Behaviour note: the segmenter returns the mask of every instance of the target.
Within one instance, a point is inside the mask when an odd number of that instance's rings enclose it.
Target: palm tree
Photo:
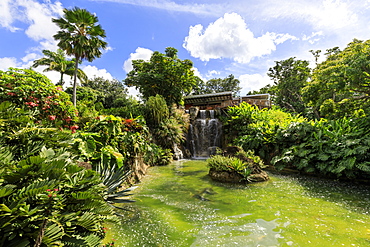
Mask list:
[[[60,72],[61,76],[58,85],[62,85],[64,84],[63,77],[64,75],[68,75],[72,77],[74,74],[75,61],[74,60],[67,60],[67,59],[63,50],[59,49],[58,48],[57,52],[53,52],[49,50],[43,50],[42,53],[43,53],[45,57],[35,60],[32,66],[33,67],[35,68],[39,66],[49,66],[43,70],[44,72],[49,71],[55,71]],[[77,74],[78,77],[80,81],[84,81],[85,82],[87,81],[87,77],[85,73],[80,69],[78,69]]]
[[[72,55],[75,59],[75,66],[73,88],[73,103],[76,107],[76,101],[77,75],[78,65],[84,58],[90,62],[96,58],[101,56],[102,52],[99,49],[106,49],[107,43],[102,38],[106,37],[105,32],[100,25],[97,25],[98,19],[97,17],[86,10],[76,7],[71,10],[64,9],[64,17],[51,20],[58,25],[61,30],[57,32],[57,34],[53,36],[56,40],[59,40],[58,46],[65,51],[66,51],[67,55]]]

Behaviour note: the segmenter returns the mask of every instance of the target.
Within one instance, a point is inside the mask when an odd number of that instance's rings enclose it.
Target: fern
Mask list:
[[[361,171],[365,172],[370,173],[370,161],[366,161],[368,162],[358,163],[355,165],[357,169],[359,169]]]

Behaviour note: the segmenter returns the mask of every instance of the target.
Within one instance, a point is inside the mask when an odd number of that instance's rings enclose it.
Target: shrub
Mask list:
[[[234,157],[228,157],[220,155],[215,155],[208,159],[207,160],[207,164],[209,168],[220,172],[225,171],[234,172],[238,173],[244,177],[244,179],[247,179],[251,172],[251,170],[248,163],[244,162],[238,158]]]
[[[8,159],[3,158],[4,152],[1,153],[0,178],[0,246],[40,246],[41,244],[49,246],[98,246],[105,235],[103,224],[107,219],[113,219],[113,210],[103,199],[105,188],[102,184],[99,174],[91,170],[83,169],[75,164],[69,153],[63,152],[55,152],[50,149],[43,149],[38,156],[32,156],[18,162],[12,162]]]
[[[77,120],[77,111],[70,100],[70,96],[66,93],[62,91],[62,88],[56,86],[50,82],[50,80],[43,75],[32,70],[24,69],[10,69],[7,71],[0,71],[0,101],[9,101],[19,108],[32,111],[34,116],[34,121],[45,126],[64,127],[70,128],[74,125],[73,122]]]

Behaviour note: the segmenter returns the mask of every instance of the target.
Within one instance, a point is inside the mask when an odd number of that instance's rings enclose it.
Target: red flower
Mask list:
[[[60,91],[64,91],[63,90],[62,88],[58,86],[57,88],[56,86],[56,90]]]
[[[8,92],[7,95],[14,96],[16,96],[16,93],[10,92]]]
[[[54,191],[56,191],[56,192],[60,190],[57,188],[55,188]]]
[[[72,130],[72,133],[76,133],[76,129],[80,128],[78,127],[80,126],[74,125],[69,128]]]
[[[48,118],[50,118],[48,119],[52,121],[56,119],[56,116],[53,115],[49,115]]]
[[[46,191],[51,191],[51,189],[47,189]]]

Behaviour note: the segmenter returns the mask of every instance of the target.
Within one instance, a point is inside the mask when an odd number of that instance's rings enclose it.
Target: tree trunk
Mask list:
[[[76,108],[76,102],[77,102],[76,98],[77,84],[77,77],[78,63],[79,59],[76,55],[75,64],[74,76],[73,89],[73,95],[72,102],[73,100],[73,104]]]

